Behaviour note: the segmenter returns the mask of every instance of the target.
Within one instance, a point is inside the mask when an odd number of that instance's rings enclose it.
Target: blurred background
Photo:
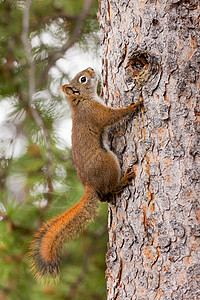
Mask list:
[[[90,66],[100,73],[99,44],[99,32],[96,14],[98,9],[98,0],[92,0],[34,0],[18,1],[0,0],[0,300],[15,299],[15,300],[58,299],[77,300],[106,299],[105,268],[105,256],[107,244],[107,204],[101,203],[97,218],[78,239],[64,247],[59,284],[48,286],[42,286],[37,283],[30,271],[27,256],[29,244],[35,232],[42,222],[64,211],[76,203],[83,194],[83,189],[77,178],[73,163],[71,151],[71,127],[70,110],[65,97],[60,90],[60,86],[68,82],[80,71]]]

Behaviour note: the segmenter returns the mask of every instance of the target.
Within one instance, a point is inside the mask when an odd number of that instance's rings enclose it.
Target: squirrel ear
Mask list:
[[[61,88],[65,95],[66,94],[68,96],[72,95],[73,93],[73,89],[71,85],[67,84],[66,84],[61,87]]]

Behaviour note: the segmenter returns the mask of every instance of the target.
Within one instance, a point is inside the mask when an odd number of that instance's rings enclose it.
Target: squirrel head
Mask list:
[[[67,97],[68,101],[72,104],[76,105],[81,101],[92,99],[96,96],[97,92],[97,77],[95,71],[90,67],[78,73],[75,77],[71,82],[70,84],[66,84],[61,87],[62,91],[64,92]]]

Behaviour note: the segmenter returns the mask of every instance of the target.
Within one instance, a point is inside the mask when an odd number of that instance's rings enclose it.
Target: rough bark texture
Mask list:
[[[199,246],[200,228],[199,224],[200,216],[199,198],[200,190],[200,173],[199,169],[200,145],[200,126],[199,122],[200,110],[200,89],[199,77],[200,57],[199,2],[190,0],[181,1],[177,0],[143,1],[125,0],[121,1],[99,0],[99,19],[101,34],[102,82],[102,94],[107,104],[113,106],[125,106],[142,96],[144,100],[144,108],[131,119],[118,125],[116,133],[111,136],[111,146],[120,159],[124,170],[132,164],[136,175],[132,186],[128,187],[114,202],[109,204],[109,238],[107,258],[107,278],[108,300],[141,299],[200,299],[200,251]]]

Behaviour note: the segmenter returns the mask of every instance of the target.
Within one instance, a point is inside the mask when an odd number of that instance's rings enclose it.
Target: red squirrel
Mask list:
[[[133,171],[128,169],[124,177],[121,177],[121,171],[118,159],[114,153],[108,147],[105,136],[108,127],[114,124],[129,115],[133,113],[142,102],[132,103],[127,107],[123,108],[114,108],[106,106],[97,94],[97,77],[95,71],[90,67],[76,75],[70,84],[66,84],[62,86],[62,90],[66,95],[72,111],[72,152],[77,175],[84,187],[84,195],[77,204],[58,216],[51,219],[40,228],[36,233],[30,247],[30,258],[32,269],[37,279],[48,277],[56,278],[59,274],[60,258],[61,247],[64,241],[70,242],[95,216],[99,201],[104,201],[108,200],[109,196],[120,191],[129,184],[134,175]]]

